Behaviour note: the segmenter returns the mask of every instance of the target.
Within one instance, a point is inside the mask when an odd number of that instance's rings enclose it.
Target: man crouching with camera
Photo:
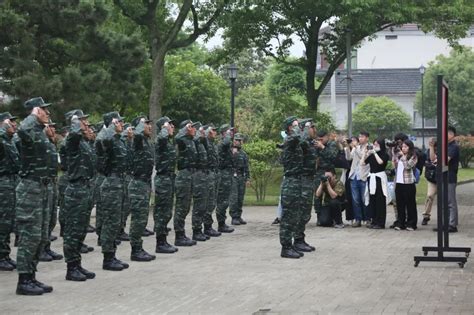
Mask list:
[[[336,173],[334,169],[328,169],[321,177],[321,182],[316,191],[316,197],[321,200],[321,209],[320,222],[322,226],[333,226],[336,228],[344,228],[344,224],[342,222],[342,216],[341,211],[343,210],[344,200],[344,184],[336,178]]]

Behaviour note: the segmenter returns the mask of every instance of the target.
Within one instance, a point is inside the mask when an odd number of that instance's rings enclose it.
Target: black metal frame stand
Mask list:
[[[444,81],[442,76],[438,74],[437,117],[437,158],[438,162],[437,167],[437,227],[437,237],[438,245],[434,247],[432,246],[425,246],[421,248],[425,256],[414,256],[415,265],[413,266],[417,267],[421,261],[440,262],[457,262],[462,269],[471,251],[470,247],[449,247],[449,220],[448,197],[448,154],[447,149],[448,143],[447,138],[448,118],[448,86]],[[444,253],[450,253],[452,252],[465,253],[465,257],[457,256],[452,256],[446,257]],[[437,256],[428,257],[428,252],[437,252]]]

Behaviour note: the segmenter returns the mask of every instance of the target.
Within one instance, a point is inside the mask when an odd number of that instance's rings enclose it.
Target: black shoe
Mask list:
[[[59,238],[57,236],[53,235],[51,235],[49,239],[50,239],[50,242],[53,242],[57,240]]]
[[[125,232],[124,231],[119,235],[118,239],[121,241],[130,241],[130,239],[129,235]]]
[[[32,282],[32,283],[36,285],[36,286],[41,288],[44,292],[45,293],[51,293],[53,291],[53,287],[45,284],[37,280],[36,279],[34,274],[33,273]]]
[[[177,233],[175,240],[175,246],[193,246],[197,244],[198,243],[194,240],[189,239],[183,232],[182,236],[181,234],[178,235]]]
[[[80,251],[80,253],[85,254],[86,254],[90,252],[94,251],[94,248],[85,244],[82,244]]]
[[[34,283],[30,274],[20,274],[19,276],[19,280],[17,285],[16,292],[17,295],[41,295],[46,292],[45,291]]]
[[[111,259],[106,260],[104,259],[102,268],[105,270],[116,271],[122,271],[124,268],[124,266],[115,260]]]
[[[272,222],[272,225],[276,225],[280,224],[281,221],[280,218],[276,217],[278,218],[274,218],[276,219]]]
[[[165,234],[161,236],[157,236],[157,244],[155,249],[155,253],[159,253],[172,254],[178,251],[178,249],[167,242]]]
[[[193,232],[193,236],[192,239],[196,241],[201,241],[203,242],[207,240],[206,236],[200,231],[196,231],[198,232]]]
[[[129,268],[129,264],[120,260],[115,257],[113,259],[117,262],[122,265],[124,269],[128,269]]]
[[[151,236],[155,234],[154,232],[146,228],[145,229],[142,234],[143,237],[146,237]]]
[[[65,278],[66,280],[73,281],[85,281],[88,279],[87,278],[78,268],[78,263],[76,262],[72,262],[74,263],[68,263],[67,272]]]
[[[78,270],[84,275],[85,275],[87,279],[94,279],[96,275],[94,272],[89,271],[81,266],[81,264],[78,265]]]
[[[0,271],[12,271],[16,268],[14,266],[10,264],[8,260],[5,258],[1,259],[0,260]]]
[[[218,237],[222,235],[223,234],[215,230],[211,227],[210,228],[206,228],[204,231],[204,234],[210,237]]]
[[[96,230],[93,226],[89,225],[88,225],[87,229],[87,233],[92,233],[96,232]]]
[[[239,219],[240,218],[232,218],[231,223],[233,225],[241,225],[241,223]]]
[[[458,231],[457,227],[451,226],[449,226],[448,231],[450,233],[457,233]]]
[[[224,223],[223,224],[219,224],[218,229],[219,232],[224,233],[232,233],[234,230],[234,228],[230,227]]]
[[[146,262],[151,261],[156,259],[156,257],[155,255],[151,255],[144,250],[142,249],[140,250],[131,252],[131,260],[134,261]]]
[[[311,247],[307,246],[304,242],[300,241],[295,241],[294,245],[294,249],[299,252],[311,252],[313,251]]]
[[[40,254],[38,260],[42,262],[49,262],[53,261],[53,259],[44,249]]]
[[[298,259],[301,257],[299,253],[295,251],[292,247],[282,247],[281,253],[281,257],[283,258],[287,258]]]
[[[248,223],[246,221],[241,218],[238,218],[238,220],[239,220],[241,225],[245,225]]]
[[[315,247],[309,244],[303,239],[303,243],[308,247],[312,250],[310,251],[314,251],[317,249]]]
[[[424,217],[422,221],[421,225],[427,225],[430,220],[430,218],[426,217]]]
[[[299,254],[301,256],[299,257],[304,257],[304,253],[296,248],[297,247],[293,246],[293,250]]]
[[[63,259],[63,255],[59,254],[55,252],[49,248],[45,250],[46,253],[50,256],[51,256],[53,260],[61,260]]]

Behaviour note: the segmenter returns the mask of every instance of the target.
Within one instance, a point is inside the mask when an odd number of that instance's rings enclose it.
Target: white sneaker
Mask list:
[[[339,229],[341,229],[345,227],[344,224],[336,224],[335,223],[334,228]]]
[[[414,228],[410,227],[407,227],[406,230],[409,231],[414,231]]]
[[[401,228],[397,226],[393,229],[399,231],[401,230]]]

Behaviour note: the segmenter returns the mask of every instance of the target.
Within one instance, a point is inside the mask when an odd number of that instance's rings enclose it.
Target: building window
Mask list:
[[[396,40],[398,37],[398,35],[385,35],[385,39],[388,40]]]

